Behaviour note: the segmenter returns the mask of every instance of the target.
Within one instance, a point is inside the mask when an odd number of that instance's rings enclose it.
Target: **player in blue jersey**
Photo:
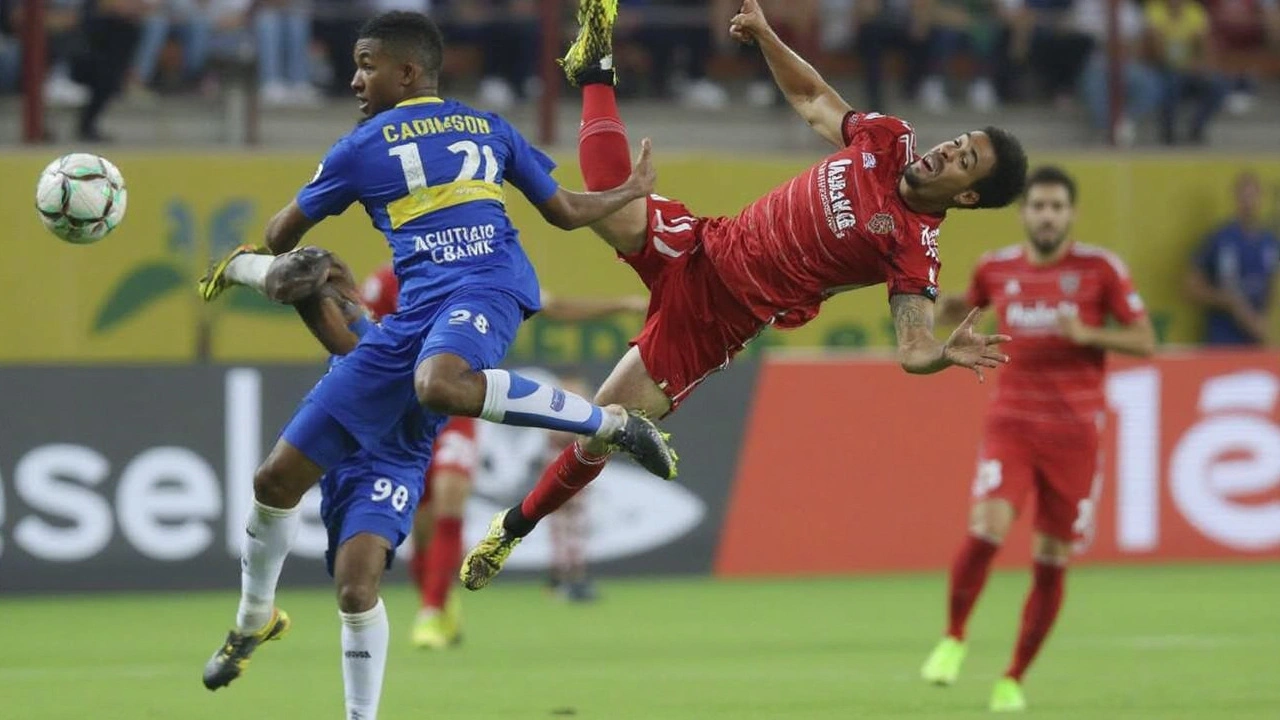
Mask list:
[[[601,192],[577,193],[564,190],[549,176],[554,164],[500,118],[436,96],[444,43],[431,19],[417,13],[393,12],[379,15],[364,26],[353,50],[357,68],[351,84],[366,119],[330,149],[312,181],[267,224],[265,244],[275,254],[289,252],[316,223],[359,201],[391,247],[400,290],[399,312],[366,332],[357,347],[310,391],[254,477],[255,504],[248,520],[242,563],[242,594],[235,627],[205,668],[205,684],[216,689],[234,680],[259,644],[287,630],[288,620],[274,605],[276,583],[298,525],[297,503],[328,469],[362,448],[373,452],[400,425],[427,411],[569,432],[608,440],[662,478],[675,476],[675,456],[653,423],[618,406],[599,407],[580,397],[497,368],[521,321],[538,309],[537,280],[502,204],[505,181],[522,191],[552,225],[567,229],[588,225],[651,192],[654,176],[646,140],[631,176],[619,187]],[[366,532],[341,545],[334,563],[380,569],[389,548],[386,539]],[[211,301],[226,285],[224,270],[239,250],[218,264],[200,284],[202,297]],[[385,634],[386,616],[374,595],[351,609]]]

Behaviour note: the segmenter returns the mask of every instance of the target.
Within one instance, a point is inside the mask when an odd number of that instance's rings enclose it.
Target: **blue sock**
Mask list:
[[[517,426],[535,427],[590,436],[606,436],[611,434],[621,425],[618,417],[604,411],[580,396],[549,385],[544,385],[512,372],[504,370],[483,370],[486,381],[485,401],[480,417],[488,421]]]

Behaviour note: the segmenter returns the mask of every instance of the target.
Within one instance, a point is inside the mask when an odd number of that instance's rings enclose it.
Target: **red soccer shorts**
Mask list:
[[[474,418],[464,417],[450,417],[435,440],[431,462],[426,473],[425,484],[420,505],[431,502],[433,479],[440,472],[456,472],[472,477],[479,463],[479,451],[476,440],[476,422]]]
[[[732,358],[765,327],[729,291],[702,249],[703,241],[710,233],[725,232],[725,219],[694,217],[683,203],[652,195],[647,200],[648,226],[645,247],[636,254],[622,257],[637,273],[651,293],[648,316],[641,332],[632,340],[650,376],[670,399],[674,410],[693,388],[712,373],[726,368]]]
[[[974,501],[992,498],[1007,499],[1020,514],[1028,494],[1034,489],[1036,497],[1034,528],[1045,535],[1064,540],[1088,540],[1092,535],[1096,494],[1100,488],[1098,428],[1089,425],[1034,423],[990,418],[986,425],[973,487]]]

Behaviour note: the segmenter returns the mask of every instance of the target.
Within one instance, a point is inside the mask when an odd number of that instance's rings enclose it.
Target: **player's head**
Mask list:
[[[361,113],[370,116],[388,109],[405,99],[436,91],[443,58],[443,38],[436,24],[424,14],[404,11],[391,11],[372,17],[361,29],[353,51],[356,69],[351,86],[360,102]]]
[[[1075,216],[1075,205],[1077,194],[1076,182],[1063,169],[1053,166],[1044,166],[1037,169],[1028,176],[1021,208],[1021,213],[1028,241],[1040,256],[1052,256],[1068,239]]]
[[[944,207],[977,208],[997,208],[1009,205],[1022,193],[1027,167],[1026,155],[1019,141],[1007,131],[989,126],[981,130],[969,132],[934,147],[905,169],[903,175],[908,187],[925,202]]]
[[[1251,171],[1246,171],[1239,174],[1236,179],[1234,188],[1235,192],[1236,210],[1238,219],[1246,223],[1255,223],[1261,214],[1262,197],[1263,193],[1262,184],[1258,175]]]

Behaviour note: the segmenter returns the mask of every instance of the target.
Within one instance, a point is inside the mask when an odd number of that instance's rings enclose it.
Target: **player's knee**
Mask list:
[[[997,544],[1001,543],[1010,530],[1014,517],[1014,513],[1011,506],[1004,500],[985,500],[974,505],[970,514],[969,530],[971,534]]]
[[[299,499],[294,491],[290,487],[287,470],[282,464],[270,456],[255,472],[253,485],[255,499],[260,503],[269,507],[280,508],[287,508],[295,506]]]
[[[484,401],[484,383],[481,375],[467,367],[461,373],[457,367],[444,366],[428,361],[421,365],[415,375],[415,389],[419,402],[430,411],[449,415],[474,417],[479,415]]]
[[[1072,540],[1054,537],[1041,533],[1037,533],[1033,541],[1033,556],[1037,562],[1055,565],[1064,566],[1069,562],[1072,550]]]
[[[337,591],[337,599],[340,612],[349,614],[360,613],[370,610],[376,605],[378,597],[378,586],[372,582],[340,582]]]

